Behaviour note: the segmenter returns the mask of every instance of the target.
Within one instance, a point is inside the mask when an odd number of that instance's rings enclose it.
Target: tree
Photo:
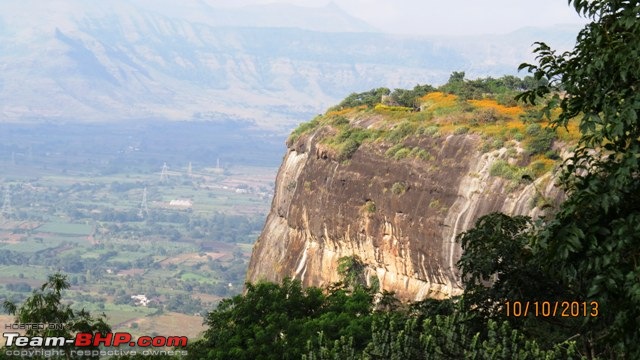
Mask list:
[[[342,337],[334,341],[328,340],[325,332],[320,332],[318,336],[308,342],[307,351],[302,358],[308,360],[323,359],[349,359],[353,360],[390,359],[404,360],[421,359],[506,359],[566,359],[577,358],[575,343],[568,341],[560,343],[546,349],[533,339],[527,338],[524,333],[512,328],[506,320],[499,321],[489,320],[482,331],[476,331],[469,325],[468,314],[458,306],[458,311],[448,315],[427,314],[426,318],[421,321],[416,317],[399,312],[378,314],[374,317],[370,328],[371,340],[364,349],[357,349],[352,338]]]
[[[431,85],[417,85],[411,90],[399,89],[395,89],[390,95],[393,101],[394,102],[401,106],[412,108],[415,108],[419,107],[418,99],[426,94],[435,90]]]
[[[539,234],[534,249],[544,261],[548,274],[561,281],[577,300],[596,301],[602,312],[599,317],[587,317],[580,332],[584,336],[586,352],[592,357],[602,354],[619,358],[640,358],[640,333],[637,329],[640,317],[640,127],[638,122],[640,111],[640,0],[568,0],[580,14],[592,20],[579,34],[575,48],[560,55],[543,43],[537,43],[538,65],[524,64],[520,67],[532,73],[536,79],[548,81],[525,93],[519,98],[533,103],[542,98],[550,99],[546,105],[547,114],[555,105],[562,109],[559,117],[551,122],[552,127],[566,126],[573,118],[580,118],[580,141],[572,157],[565,162],[562,183],[569,195],[555,216]]]
[[[61,303],[63,290],[68,289],[69,285],[65,275],[56,273],[49,276],[47,281],[38,289],[33,291],[32,295],[19,307],[11,301],[5,301],[3,305],[5,310],[10,314],[16,316],[15,321],[19,323],[45,324],[44,328],[35,327],[26,330],[26,336],[47,336],[71,338],[76,332],[105,334],[111,331],[110,327],[105,321],[105,315],[95,318],[88,312],[83,309],[79,311],[75,311],[68,305]],[[71,344],[62,347],[66,352],[67,358],[71,358],[68,350],[72,348]],[[84,350],[98,349],[91,347],[83,347]],[[48,324],[57,324],[52,327]],[[63,325],[61,329],[59,325]]]
[[[382,87],[380,88],[372,89],[366,92],[358,93],[353,93],[346,97],[340,104],[335,107],[335,109],[340,109],[352,107],[363,106],[372,107],[381,102],[382,95],[388,95],[392,92],[387,88]]]
[[[318,312],[324,301],[324,296],[319,289],[311,288],[303,291],[299,281],[286,279],[282,285],[270,283],[247,284],[246,294],[222,300],[216,309],[208,314],[206,322],[209,327],[201,340],[191,345],[188,352],[198,358],[219,359],[235,358],[240,359],[249,359],[260,358],[269,359],[296,358],[303,345],[295,343],[300,337],[312,336],[299,326],[301,321],[310,315]]]
[[[365,269],[365,265],[356,254],[355,255],[342,257],[338,260],[338,264],[337,271],[340,276],[345,284],[351,288],[354,289],[359,286],[361,287],[366,285]]]
[[[462,306],[469,317],[466,321],[471,329],[478,332],[483,331],[490,321],[502,322],[506,319],[512,327],[522,331],[528,338],[535,340],[544,348],[551,349],[560,341],[572,337],[577,327],[574,319],[563,319],[560,323],[554,317],[518,316],[509,316],[506,307],[514,303],[551,303],[564,301],[570,298],[571,292],[562,286],[559,281],[548,274],[542,265],[544,259],[541,253],[534,252],[531,245],[537,235],[537,229],[530,217],[520,216],[510,216],[500,213],[492,213],[478,219],[474,227],[458,236],[464,253],[458,263],[465,292]]]
[[[452,94],[461,95],[465,86],[465,72],[460,72],[454,71],[450,76],[446,84],[440,87],[440,90]]]
[[[216,309],[208,314],[206,322],[209,327],[203,335],[202,339],[190,345],[189,353],[193,358],[220,359],[300,359],[307,349],[307,342],[311,339],[315,340],[319,333],[323,333],[326,340],[335,341],[341,338],[350,339],[352,346],[361,352],[371,340],[370,329],[373,315],[373,296],[368,289],[358,285],[353,291],[348,290],[341,284],[337,284],[324,294],[322,289],[311,287],[303,289],[299,280],[286,279],[280,284],[261,282],[254,284],[246,283],[246,293],[221,301]]]
[[[542,322],[540,318],[510,319],[510,323],[546,343],[570,338],[577,340],[580,353],[589,358],[640,358],[640,334],[637,329],[640,318],[640,129],[638,122],[640,111],[640,1],[569,0],[578,12],[593,20],[579,34],[576,46],[572,51],[558,54],[543,43],[537,43],[538,65],[523,64],[520,69],[527,69],[533,74],[536,86],[517,97],[533,104],[542,99],[545,103],[543,113],[550,119],[551,131],[579,118],[580,139],[573,155],[564,162],[561,183],[568,196],[553,216],[541,222],[539,227],[533,228],[529,220],[494,213],[479,220],[475,228],[459,236],[465,253],[460,262],[466,287],[465,296],[470,311],[483,320],[494,318],[505,301],[566,300],[582,304],[585,310],[579,318],[560,318]],[[528,128],[542,135],[530,148],[542,151],[547,148],[552,138],[533,125]],[[550,117],[551,111],[558,105],[561,111],[557,120]],[[549,322],[554,322],[556,326],[550,331]]]
[[[526,245],[530,242],[531,232],[531,221],[528,217],[520,216],[511,217],[500,213],[494,213],[480,218],[472,229],[459,235],[458,240],[461,244],[463,253],[458,263],[465,292],[465,300],[470,306],[470,312],[477,314],[482,317],[493,318],[505,316],[501,310],[505,301],[512,300],[530,299],[538,292],[530,285],[539,283],[541,274],[537,272],[534,266],[530,266],[532,254]]]

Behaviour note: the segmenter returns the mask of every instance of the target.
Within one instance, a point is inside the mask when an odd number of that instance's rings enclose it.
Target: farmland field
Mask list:
[[[178,325],[187,321],[190,325],[189,336],[195,336],[203,330],[201,315],[212,309],[219,300],[242,291],[251,246],[259,234],[271,201],[276,168],[280,160],[284,137],[253,134],[248,130],[247,137],[230,136],[247,126],[239,122],[213,123],[110,125],[7,125],[0,134],[0,279],[0,301],[7,299],[20,303],[45,281],[48,275],[59,271],[66,275],[71,287],[65,294],[65,300],[96,313],[106,313],[110,326],[137,334],[181,335],[187,330]],[[146,307],[135,303],[132,295],[144,295],[150,300]],[[98,148],[93,142],[100,139]]]

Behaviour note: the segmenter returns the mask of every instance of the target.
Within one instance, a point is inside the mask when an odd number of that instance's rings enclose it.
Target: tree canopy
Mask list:
[[[523,64],[520,69],[527,69],[540,83],[518,97],[532,103],[543,101],[547,116],[556,106],[561,110],[558,118],[549,118],[551,128],[567,126],[571,119],[579,118],[580,139],[574,153],[564,162],[561,183],[568,196],[553,216],[541,222],[538,228],[526,227],[503,238],[480,230],[488,220],[481,220],[475,229],[462,235],[462,242],[470,252],[464,255],[461,263],[472,281],[467,296],[489,299],[483,294],[488,293],[496,299],[524,295],[521,299],[534,300],[541,295],[552,301],[559,298],[592,304],[599,309],[597,316],[582,316],[578,319],[558,319],[555,329],[578,341],[580,353],[589,358],[640,358],[640,333],[637,329],[640,319],[640,129],[638,125],[640,109],[640,1],[569,0],[580,14],[593,20],[579,33],[574,50],[559,54],[544,43],[536,43],[537,64]],[[517,248],[503,253],[504,264],[485,273],[481,272],[484,267],[474,268],[482,257],[478,247],[469,244],[481,243],[499,250],[506,242]],[[478,276],[498,276],[490,291],[478,286]],[[539,281],[519,282],[528,271],[538,274]],[[520,266],[505,270],[504,265],[519,260]],[[543,328],[538,320],[535,325],[529,324],[530,331]],[[520,241],[525,233],[529,241]],[[503,222],[514,224],[515,218]],[[505,287],[506,281],[512,281],[510,286]]]
[[[20,306],[10,301],[6,300],[3,305],[5,310],[10,314],[16,316],[15,322],[25,324],[47,324],[43,328],[37,327],[27,328],[26,336],[45,336],[70,338],[77,333],[98,333],[105,334],[111,331],[110,327],[105,321],[105,316],[94,317],[87,311],[83,309],[79,311],[73,310],[71,306],[62,302],[62,292],[70,287],[65,275],[58,272],[49,276],[47,281],[38,289],[34,290],[31,296]],[[74,344],[65,344],[63,348],[67,350],[72,348]],[[92,350],[96,347],[84,347],[83,350]],[[51,324],[55,326],[47,326]]]

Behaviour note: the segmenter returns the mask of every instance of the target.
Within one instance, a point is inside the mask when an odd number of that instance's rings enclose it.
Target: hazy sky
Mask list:
[[[362,19],[384,32],[406,34],[442,34],[459,35],[504,33],[528,26],[548,26],[558,24],[584,24],[586,21],[578,16],[576,12],[568,5],[566,0],[333,0],[333,2],[352,15]],[[305,6],[320,6],[328,4],[330,0],[298,0],[294,1],[260,0],[207,0],[210,4],[234,6],[261,3],[287,3]]]

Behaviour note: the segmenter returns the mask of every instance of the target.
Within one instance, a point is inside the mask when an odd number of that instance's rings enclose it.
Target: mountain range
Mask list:
[[[470,78],[514,74],[519,63],[532,60],[531,46],[534,41],[549,41],[556,48],[572,48],[577,32],[574,26],[560,26],[547,29],[527,28],[509,34],[466,37],[415,37],[384,34],[332,4],[319,8],[277,4],[231,8],[216,6],[213,1],[184,0],[177,5],[168,1],[134,0],[95,2],[75,0],[0,2],[0,121],[130,121],[146,119],[189,120],[242,119],[253,121],[258,127],[285,131],[336,103],[351,92],[365,91],[375,87],[406,88],[420,83],[441,84],[454,71],[465,71]]]

